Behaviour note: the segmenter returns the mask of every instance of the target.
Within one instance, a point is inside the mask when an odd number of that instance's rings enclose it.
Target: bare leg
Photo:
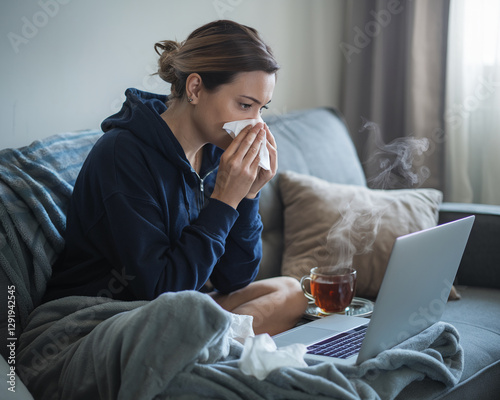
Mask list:
[[[279,333],[291,328],[299,321],[307,306],[307,300],[304,295],[297,280],[289,277],[277,277],[256,281],[237,291],[224,295],[217,293],[210,293],[214,300],[226,310],[237,314],[250,315],[254,317],[253,324],[253,329],[256,334],[265,333],[272,335]]]

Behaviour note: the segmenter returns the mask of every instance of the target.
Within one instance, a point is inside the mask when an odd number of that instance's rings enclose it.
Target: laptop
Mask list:
[[[347,365],[359,364],[419,333],[440,320],[442,315],[470,233],[475,217],[472,216],[399,237],[395,241],[371,319],[335,314],[304,324],[272,337],[278,347],[299,343],[306,345],[308,349],[305,359],[317,360]]]

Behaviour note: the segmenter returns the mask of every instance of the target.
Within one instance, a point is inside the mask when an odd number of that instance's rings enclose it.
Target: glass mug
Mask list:
[[[350,305],[354,296],[356,284],[356,270],[352,268],[317,267],[310,270],[310,274],[302,277],[300,281],[303,292],[308,299],[313,300],[320,309],[322,313],[327,314],[342,312]],[[311,293],[308,292],[304,284],[308,280],[310,280]]]

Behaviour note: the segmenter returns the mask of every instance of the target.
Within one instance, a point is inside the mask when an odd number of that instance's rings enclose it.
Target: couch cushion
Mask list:
[[[284,172],[279,175],[279,186],[285,209],[284,234],[284,248],[282,274],[300,279],[303,275],[308,275],[311,268],[318,266],[354,266],[358,272],[356,292],[358,296],[373,298],[377,296],[389,259],[394,242],[399,236],[435,226],[438,219],[438,211],[442,198],[442,192],[433,189],[376,190],[359,186],[330,183],[318,178],[291,172]]]
[[[327,181],[332,182],[366,186],[365,176],[347,127],[343,118],[337,110],[324,108],[311,109],[291,112],[284,115],[276,115],[264,118],[276,140],[278,149],[278,172],[289,170],[318,177]],[[264,226],[263,237],[263,257],[258,279],[280,275],[283,244],[283,208],[277,185],[277,176],[262,189],[260,201],[260,212]]]
[[[276,139],[278,149],[279,171],[289,170],[318,177],[330,182],[352,184],[365,186],[366,182],[364,174],[348,130],[342,117],[337,110],[322,108],[291,112],[287,114],[266,118],[265,120]]]

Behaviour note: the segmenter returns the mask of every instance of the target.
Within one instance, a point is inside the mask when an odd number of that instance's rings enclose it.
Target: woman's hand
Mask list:
[[[268,130],[263,123],[258,123],[253,127],[249,126],[243,129],[228,147],[221,157],[214,189],[211,197],[226,203],[236,209],[241,200],[245,197],[255,197],[258,191],[270,178],[266,180],[267,174],[262,177],[260,175],[260,171],[267,172],[271,171],[263,171],[258,165],[260,160],[259,155],[260,146],[266,143],[266,138]],[[276,164],[276,153],[274,148],[273,158],[271,158],[271,167]]]
[[[264,124],[264,129],[266,133],[266,141],[264,142],[269,152],[271,170],[266,170],[262,168],[259,168],[256,180],[255,180],[250,189],[246,197],[249,198],[255,198],[264,185],[268,182],[275,176],[277,169],[278,164],[277,155],[277,146],[274,138],[266,124]]]

